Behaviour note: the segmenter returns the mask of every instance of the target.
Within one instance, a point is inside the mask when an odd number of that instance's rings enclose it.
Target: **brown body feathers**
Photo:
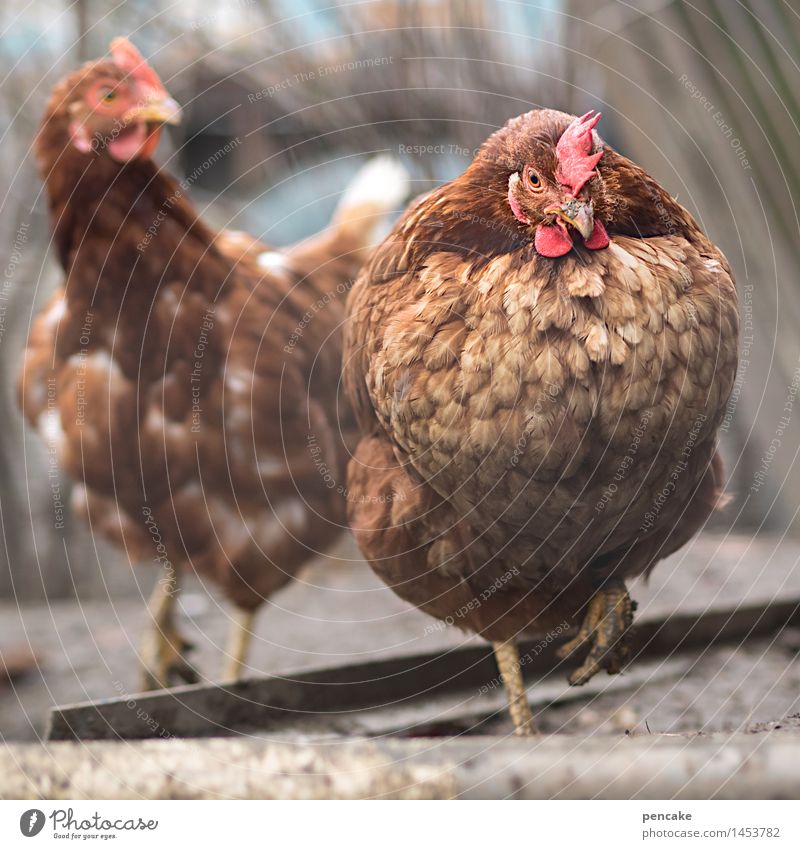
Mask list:
[[[288,250],[274,251],[243,233],[216,232],[199,219],[183,188],[149,160],[153,132],[148,125],[140,148],[131,128],[105,119],[99,105],[121,99],[123,87],[134,79],[111,58],[86,65],[55,88],[37,141],[36,154],[49,199],[55,249],[66,278],[33,325],[20,378],[20,401],[28,421],[40,430],[75,483],[73,505],[92,527],[123,546],[130,560],[157,558],[150,522],[156,526],[170,563],[211,577],[240,608],[254,609],[314,554],[325,548],[345,525],[343,487],[330,487],[331,477],[341,482],[353,425],[347,403],[339,394],[344,295],[360,266],[383,203],[363,196],[344,200],[327,231]],[[118,39],[111,50],[134,52],[133,68],[148,84],[159,81],[128,43]],[[110,139],[118,139],[117,156],[111,155]],[[386,193],[386,185],[373,187],[378,198]],[[128,162],[117,159],[133,150]]]
[[[594,175],[574,197],[560,181],[556,145],[573,118],[543,109],[517,118],[489,139],[464,175],[414,202],[364,270],[351,294],[345,349],[345,379],[363,437],[349,468],[349,513],[358,542],[373,567],[398,594],[430,614],[498,641],[526,631],[543,632],[561,623],[578,624],[596,590],[612,577],[625,578],[640,574],[689,540],[717,503],[723,479],[715,439],[736,369],[738,323],[735,291],[728,262],[684,210],[641,169],[594,138]],[[536,226],[561,228],[575,246],[565,256],[553,259],[536,251],[533,235]],[[567,215],[579,207],[587,220],[586,238],[600,221],[610,240],[608,247],[588,251]]]

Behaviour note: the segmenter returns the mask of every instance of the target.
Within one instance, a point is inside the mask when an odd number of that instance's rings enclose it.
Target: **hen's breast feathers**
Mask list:
[[[495,493],[499,502],[526,487],[528,495],[505,515],[527,517],[537,501],[551,496],[556,481],[566,497],[594,498],[585,488],[592,479],[608,480],[634,440],[639,458],[679,453],[687,438],[700,443],[713,438],[735,374],[737,317],[735,291],[724,257],[704,240],[694,244],[679,236],[647,239],[617,238],[606,251],[571,256],[556,262],[530,262],[513,253],[477,261],[446,252],[430,253],[419,266],[393,278],[388,253],[372,262],[380,265],[380,280],[363,273],[351,297],[345,377],[363,426],[375,433],[376,425],[440,495],[468,507],[483,503]],[[402,241],[395,251],[400,265],[411,248]],[[648,436],[636,439],[644,417]]]

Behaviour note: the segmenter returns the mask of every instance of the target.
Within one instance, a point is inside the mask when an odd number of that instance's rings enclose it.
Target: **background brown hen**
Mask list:
[[[634,611],[624,583],[687,542],[718,503],[723,478],[715,440],[735,375],[738,321],[735,292],[728,263],[691,218],[647,173],[603,143],[592,129],[597,120],[538,109],[513,120],[487,140],[465,174],[414,202],[362,273],[349,299],[345,350],[345,380],[364,434],[348,472],[350,519],[361,548],[375,570],[400,595],[426,612],[492,640],[518,732],[532,729],[515,647],[519,634],[582,625],[565,654],[588,648],[588,656],[570,680],[580,685],[602,668],[617,673],[625,659],[625,633]]]
[[[405,174],[386,159],[369,164],[345,196],[330,228],[316,237],[279,253],[242,233],[214,231],[200,220],[180,185],[150,161],[162,123],[178,120],[179,108],[129,41],[116,39],[109,58],[87,64],[56,86],[35,146],[49,200],[54,246],[67,278],[33,326],[18,386],[25,417],[44,433],[63,467],[77,480],[72,503],[93,529],[120,543],[132,560],[155,557],[168,568],[151,601],[155,628],[142,649],[147,687],[195,678],[173,618],[178,570],[192,569],[218,583],[240,611],[232,635],[227,676],[237,677],[244,663],[253,614],[265,598],[288,581],[309,556],[326,548],[344,524],[344,494],[328,483],[344,465],[352,425],[347,404],[339,400],[343,299],[381,215],[402,199]]]

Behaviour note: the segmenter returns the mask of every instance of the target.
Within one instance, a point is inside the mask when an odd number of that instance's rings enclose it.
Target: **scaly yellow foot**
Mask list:
[[[570,674],[569,683],[574,686],[583,685],[603,668],[610,674],[618,674],[628,659],[629,649],[626,637],[632,622],[636,604],[631,599],[623,582],[609,582],[595,594],[591,601],[585,618],[576,637],[558,649],[558,657],[565,658],[589,645],[589,653],[581,666]]]
[[[194,647],[174,628],[166,629],[155,623],[144,638],[140,651],[142,689],[146,691],[164,688],[186,683],[197,683],[200,679],[198,673],[184,656]]]
[[[254,622],[256,611],[237,608],[231,622],[228,647],[226,653],[226,662],[223,680],[230,682],[240,681],[246,667],[248,651],[252,641]]]
[[[174,609],[179,589],[178,580],[174,569],[168,569],[166,575],[157,582],[150,599],[148,607],[152,622],[146,632],[140,649],[141,679],[143,690],[153,690],[172,686],[183,683],[198,683],[199,675],[186,659],[185,655],[193,646],[180,635],[174,621]]]
[[[506,689],[509,701],[509,712],[515,728],[515,733],[520,736],[532,736],[536,734],[533,718],[523,680],[518,648],[515,640],[493,642],[493,647],[501,677]]]

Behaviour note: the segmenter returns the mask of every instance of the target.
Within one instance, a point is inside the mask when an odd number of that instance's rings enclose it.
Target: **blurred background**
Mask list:
[[[42,702],[118,693],[132,683],[130,664],[153,567],[134,571],[121,555],[73,521],[54,522],[52,486],[57,481],[66,502],[70,486],[52,466],[40,439],[23,427],[14,395],[15,376],[32,317],[60,279],[49,250],[45,203],[29,149],[51,86],[80,62],[103,54],[112,36],[127,34],[151,62],[185,111],[183,126],[171,128],[157,157],[171,173],[188,180],[192,199],[215,225],[245,229],[271,244],[287,244],[324,226],[345,184],[367,158],[384,151],[405,161],[418,193],[463,171],[479,143],[511,117],[542,105],[580,114],[591,108],[603,110],[603,137],[646,168],[695,215],[735,268],[741,303],[742,343],[739,374],[721,435],[733,502],[709,532],[737,548],[727,570],[762,569],[779,546],[786,573],[795,573],[800,501],[800,292],[797,251],[799,228],[800,13],[785,0],[598,2],[594,0],[487,0],[481,3],[455,0],[243,0],[103,3],[33,0],[0,6],[0,145],[0,268],[0,516],[3,538],[0,548],[0,646],[8,671],[36,667],[37,707],[26,709],[23,690],[0,692],[0,734],[25,737],[39,732]],[[445,637],[423,633],[417,618],[364,571],[352,609],[378,604],[394,636],[381,642],[403,649],[431,650]],[[269,644],[284,668],[320,664],[321,649],[311,644],[292,656],[298,644],[284,635],[284,645]],[[185,596],[184,613],[201,621],[216,610],[205,587]],[[301,585],[277,605],[287,622],[304,607]],[[336,586],[336,572],[320,568],[316,588]],[[94,655],[72,655],[84,643]],[[366,639],[363,631],[351,638],[353,647]],[[702,557],[718,556],[713,544]]]

